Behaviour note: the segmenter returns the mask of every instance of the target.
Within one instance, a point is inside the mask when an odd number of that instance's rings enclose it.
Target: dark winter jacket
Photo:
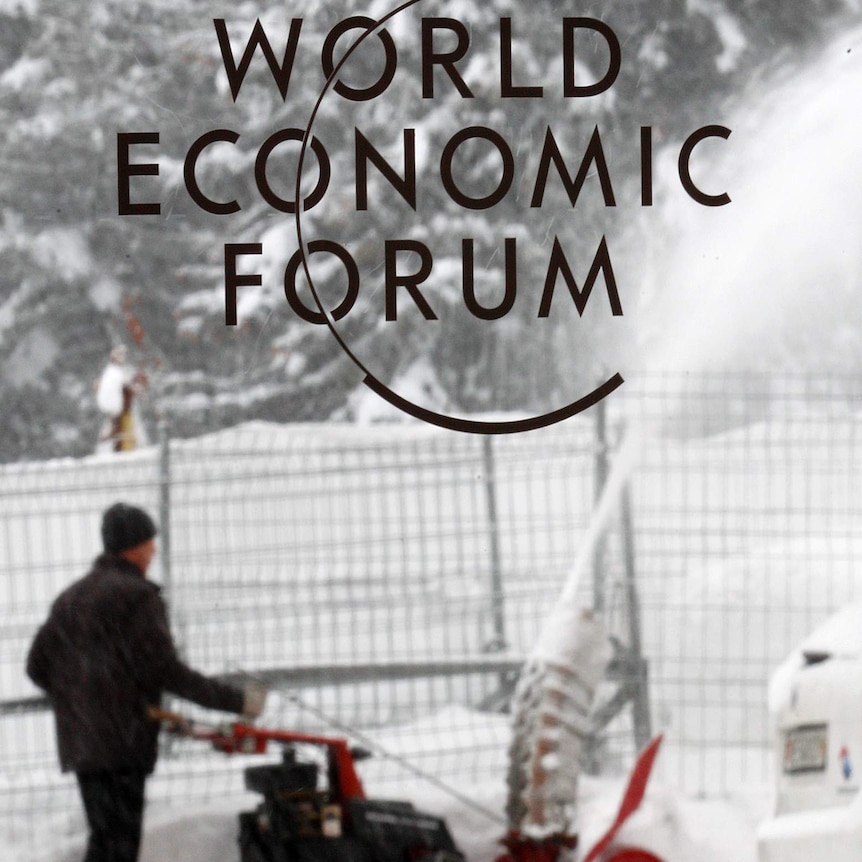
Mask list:
[[[203,676],[179,661],[169,629],[166,609],[158,587],[143,576],[137,568],[120,557],[104,554],[96,559],[90,572],[60,594],[33,642],[27,660],[27,674],[47,693],[54,709],[60,762],[63,770],[85,771],[101,769],[138,768],[151,773],[156,763],[158,724],[147,717],[147,707],[158,704],[164,690],[206,707],[238,713],[242,711],[243,695],[239,689]]]

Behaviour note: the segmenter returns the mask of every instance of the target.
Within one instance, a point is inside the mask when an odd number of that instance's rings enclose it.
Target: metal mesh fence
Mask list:
[[[488,712],[501,704],[520,660],[529,650],[591,532],[598,482],[625,470],[627,509],[614,500],[603,536],[591,549],[579,588],[584,602],[601,604],[617,636],[628,645],[637,633],[648,665],[648,706],[652,729],[666,733],[661,777],[686,792],[716,793],[769,778],[767,683],[772,669],[813,625],[857,594],[853,565],[860,542],[856,416],[852,380],[672,375],[627,384],[625,396],[611,400],[604,433],[590,414],[540,432],[496,438],[449,434],[425,427],[276,426],[258,423],[125,455],[0,468],[0,588],[2,595],[0,682],[5,703],[37,694],[22,675],[26,649],[54,594],[83,573],[98,551],[99,514],[118,498],[144,506],[159,516],[161,552],[154,576],[165,584],[176,638],[188,662],[206,672],[263,674],[278,682],[264,719],[273,726],[367,734],[389,752],[363,767],[372,787],[418,780],[415,769],[452,784],[503,778],[508,734],[507,717]],[[0,717],[0,807],[13,831],[52,813],[62,825],[77,809],[71,783],[57,774],[50,714],[7,712]],[[180,741],[166,750],[149,793],[167,801],[241,793],[241,766]],[[607,762],[624,761],[634,745],[630,709],[610,724]]]
[[[735,375],[689,375],[648,380],[632,391],[625,407],[629,434],[639,439],[632,486],[638,585],[650,677],[650,697],[655,726],[665,731],[669,744],[663,758],[667,780],[692,792],[712,793],[768,780],[772,764],[766,703],[768,680],[778,664],[800,640],[833,611],[860,597],[860,580],[854,569],[862,541],[858,487],[860,482],[858,388],[856,380],[794,375],[776,378]]]

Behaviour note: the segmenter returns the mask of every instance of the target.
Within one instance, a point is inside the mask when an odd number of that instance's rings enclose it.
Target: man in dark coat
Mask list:
[[[47,693],[54,711],[61,769],[76,773],[91,833],[84,862],[133,862],[137,859],[142,825],[145,780],[156,765],[159,724],[148,717],[148,707],[159,705],[163,692],[169,692],[205,707],[256,717],[262,709],[266,692],[255,685],[243,690],[197,673],[179,659],[170,633],[166,609],[158,587],[145,577],[155,553],[156,524],[144,510],[118,502],[104,512],[102,524],[103,554],[96,558],[89,573],[63,591],[53,603],[48,619],[37,632],[27,659],[27,674]]]

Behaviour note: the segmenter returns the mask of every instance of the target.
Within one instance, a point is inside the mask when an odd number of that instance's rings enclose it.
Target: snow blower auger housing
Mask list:
[[[223,753],[264,754],[270,742],[282,745],[282,762],[245,768],[245,788],[264,796],[256,810],[239,814],[240,862],[424,862],[466,862],[454,842],[444,820],[416,809],[408,802],[367,799],[354,763],[369,753],[350,747],[346,739],[259,728],[239,723],[220,728],[194,724],[180,716],[159,710],[150,710],[151,717],[163,722],[169,731],[208,742]],[[326,782],[320,782],[320,765],[299,759],[298,746],[314,746],[325,752]]]

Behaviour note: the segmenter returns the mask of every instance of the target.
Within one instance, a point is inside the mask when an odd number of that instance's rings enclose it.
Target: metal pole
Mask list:
[[[633,522],[630,485],[627,483],[622,495],[621,504],[622,528],[624,551],[626,600],[629,622],[630,651],[634,659],[636,677],[633,683],[632,701],[633,715],[633,728],[636,746],[640,750],[648,743],[652,736],[647,673],[647,665],[642,653],[642,637],[639,600],[635,578],[634,526]]]
[[[171,482],[170,435],[167,421],[162,419],[158,425],[159,461],[159,523],[160,555],[162,570],[162,590],[169,609],[173,609],[173,590],[171,548],[171,505],[170,496]],[[169,736],[162,741],[162,754],[166,757],[173,757],[174,749],[173,741]],[[183,641],[180,631],[175,639],[177,650],[182,655]],[[172,702],[171,697],[165,693],[162,699],[163,706],[169,708]],[[174,629],[177,622],[174,617]]]
[[[170,438],[168,424],[163,419],[158,425],[159,453],[159,524],[160,554],[162,571],[163,589],[168,605],[172,597],[171,534],[170,501],[171,474],[170,451]]]
[[[608,479],[609,471],[606,406],[600,401],[596,408],[595,442],[594,481],[594,502],[598,505]],[[605,605],[605,591],[603,566],[605,547],[605,538],[598,538],[593,556],[593,608],[596,613],[603,613]]]
[[[487,507],[491,564],[491,598],[494,633],[493,648],[500,650],[506,647],[504,596],[499,541],[499,523],[497,510],[495,464],[491,436],[485,435],[482,439],[486,503]]]
[[[602,498],[609,474],[606,407],[604,402],[598,402],[595,413],[595,425],[593,479],[594,514]],[[603,533],[597,537],[592,557],[593,593],[593,612],[601,616],[605,609],[605,580],[604,565],[606,541]],[[606,740],[601,735],[605,725],[600,723],[591,735],[585,753],[585,770],[587,774],[596,775],[600,774]],[[613,703],[608,705],[611,711],[603,723],[608,723],[621,707]]]

